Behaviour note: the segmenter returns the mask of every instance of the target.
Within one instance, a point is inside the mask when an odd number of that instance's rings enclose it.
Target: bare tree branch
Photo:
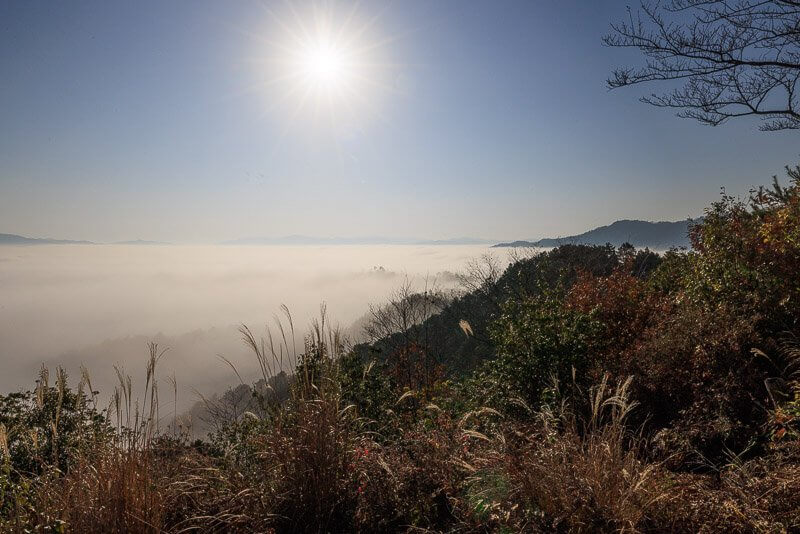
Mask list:
[[[800,129],[800,105],[797,88],[800,77],[800,0],[673,0],[667,4],[646,2],[635,12],[629,8],[626,20],[611,24],[611,32],[603,38],[606,46],[637,49],[644,55],[644,65],[639,67],[623,67],[614,70],[606,85],[612,89],[650,82],[663,82],[676,87],[661,94],[653,94],[640,98],[643,102],[659,107],[679,109],[678,115],[716,126],[732,118],[755,116],[763,121],[759,129],[766,131]]]

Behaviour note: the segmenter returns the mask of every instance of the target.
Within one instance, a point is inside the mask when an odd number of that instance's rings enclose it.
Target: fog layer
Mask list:
[[[114,365],[122,366],[136,377],[143,368],[149,340],[169,349],[160,363],[161,375],[176,374],[184,406],[193,400],[188,392],[194,388],[205,393],[222,390],[236,380],[234,374],[216,357],[219,353],[236,363],[245,376],[255,369],[235,327],[244,322],[260,333],[284,302],[291,309],[297,329],[303,331],[324,301],[333,320],[346,327],[367,311],[369,303],[379,303],[408,276],[421,285],[427,276],[445,286],[453,284],[453,273],[461,270],[470,259],[490,251],[484,246],[297,246],[231,247],[215,246],[53,245],[29,247],[0,247],[0,360],[4,367],[0,379],[0,393],[31,388],[40,363],[65,366],[75,382],[80,364],[89,368],[97,389],[113,388]]]

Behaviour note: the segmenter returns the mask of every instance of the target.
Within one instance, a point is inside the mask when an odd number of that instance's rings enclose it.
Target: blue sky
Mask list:
[[[796,132],[762,133],[751,120],[710,128],[637,102],[647,86],[609,92],[603,82],[613,67],[638,61],[636,54],[601,46],[610,21],[624,15],[626,2],[552,1],[488,2],[428,1],[329,3],[294,7],[282,2],[143,1],[25,2],[0,0],[0,232],[104,241],[142,238],[183,242],[211,242],[242,237],[292,235],[526,238],[572,234],[622,218],[673,220],[699,215],[723,188],[741,195],[800,159],[800,138]],[[349,29],[365,29],[360,42],[371,46],[378,66],[363,75],[374,83],[357,95],[366,103],[332,123],[300,110],[291,85],[282,82],[275,62],[288,46],[279,24],[295,29],[314,25],[302,17],[316,9],[332,14],[332,26],[340,27],[352,11]]]

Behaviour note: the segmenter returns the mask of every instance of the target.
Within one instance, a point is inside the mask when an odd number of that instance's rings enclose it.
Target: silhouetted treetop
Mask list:
[[[800,129],[800,100],[797,93],[800,74],[800,0],[675,0],[665,3],[642,3],[639,10],[628,9],[628,19],[611,24],[612,31],[603,38],[607,46],[638,49],[644,56],[644,66],[617,68],[606,82],[611,89],[649,82],[677,82],[678,86],[663,93],[642,97],[643,102],[659,107],[676,108],[679,116],[716,126],[731,118],[756,116],[763,120],[760,129],[766,131]]]

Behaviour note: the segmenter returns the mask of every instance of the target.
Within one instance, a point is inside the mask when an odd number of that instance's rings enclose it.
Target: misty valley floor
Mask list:
[[[194,390],[210,395],[238,382],[232,371],[218,360],[218,353],[237,363],[246,377],[258,371],[236,329],[246,323],[259,333],[284,303],[290,308],[298,326],[303,329],[318,312],[324,301],[333,319],[345,329],[367,312],[369,304],[380,304],[407,277],[421,288],[427,280],[445,288],[455,286],[454,273],[460,272],[469,260],[490,252],[503,261],[508,252],[480,246],[343,245],[333,246],[44,245],[40,246],[0,246],[0,359],[4,364],[0,391],[13,391],[28,383],[42,363],[64,366],[71,376],[78,376],[81,364],[92,370],[95,386],[106,392],[115,385],[114,364],[138,374],[147,354],[147,342],[154,341],[170,350],[159,366],[165,376],[175,375],[181,389],[181,408],[187,408],[197,400]]]

